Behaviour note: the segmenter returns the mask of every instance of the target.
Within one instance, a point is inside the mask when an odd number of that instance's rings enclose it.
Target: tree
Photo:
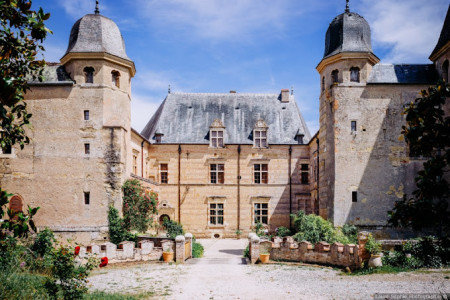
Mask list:
[[[433,228],[438,235],[447,235],[450,224],[450,214],[448,210],[450,191],[446,178],[450,165],[450,116],[445,114],[444,108],[450,93],[449,85],[441,80],[433,87],[429,87],[427,91],[423,90],[420,96],[405,109],[407,125],[403,127],[402,134],[409,145],[411,156],[421,156],[427,159],[423,166],[423,170],[419,171],[415,180],[417,188],[413,193],[412,198],[405,195],[402,200],[396,201],[393,210],[389,212],[389,223],[395,226],[411,227],[415,230],[419,231],[426,228]]]
[[[29,143],[29,139],[26,135],[24,126],[28,124],[32,114],[27,113],[26,104],[23,100],[25,92],[29,89],[28,82],[31,78],[42,80],[42,72],[46,62],[43,59],[39,60],[37,58],[39,51],[44,51],[42,44],[48,33],[52,32],[44,26],[44,21],[50,17],[49,13],[44,13],[41,7],[37,12],[31,10],[32,0],[0,0],[0,100],[1,104],[0,113],[0,125],[1,129],[0,146],[4,149],[18,143],[23,150],[24,145]]]

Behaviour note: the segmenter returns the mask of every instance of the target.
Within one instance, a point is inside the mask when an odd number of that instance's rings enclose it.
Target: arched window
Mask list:
[[[442,76],[445,81],[448,82],[449,74],[449,61],[447,60],[443,63],[442,70]]]
[[[353,82],[360,82],[360,69],[357,67],[353,67],[351,68],[350,69],[350,81]]]
[[[117,71],[113,71],[111,72],[112,78],[112,85],[117,87],[120,88],[120,73]]]
[[[339,81],[339,71],[337,70],[333,70],[331,74],[333,84],[334,83],[338,83]]]
[[[94,71],[95,71],[93,67],[85,67],[83,71],[85,76],[85,83],[93,83],[94,75]]]
[[[322,77],[322,91],[326,90],[325,89],[325,77]]]

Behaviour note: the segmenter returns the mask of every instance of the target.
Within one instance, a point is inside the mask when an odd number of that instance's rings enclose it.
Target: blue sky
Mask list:
[[[243,93],[277,93],[283,88],[293,87],[297,102],[313,135],[318,129],[319,76],[315,68],[323,56],[325,32],[333,18],[345,10],[345,0],[183,0],[100,0],[100,13],[117,22],[125,41],[128,56],[135,62],[137,73],[132,83],[132,126],[140,132],[166,95],[170,83],[172,91],[187,92],[209,92],[226,93],[232,90]],[[437,42],[448,7],[448,0],[350,0],[350,9],[364,17],[371,25],[373,52],[385,63],[429,63],[428,57]],[[94,12],[95,0],[33,0],[35,10],[40,6],[52,15],[47,24],[53,33],[44,43],[46,61],[59,61],[66,51],[71,27],[83,15]]]

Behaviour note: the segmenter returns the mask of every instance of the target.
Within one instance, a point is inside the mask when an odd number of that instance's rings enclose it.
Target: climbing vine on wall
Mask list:
[[[153,215],[157,213],[158,198],[158,194],[151,190],[145,189],[138,180],[134,179],[132,180],[127,180],[122,187],[124,195],[123,198],[123,207],[124,225],[127,230],[135,230],[141,232],[145,232],[153,222]]]

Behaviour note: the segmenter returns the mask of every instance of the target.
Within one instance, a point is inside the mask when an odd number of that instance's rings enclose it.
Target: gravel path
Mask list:
[[[205,247],[205,258],[189,260],[184,265],[156,263],[118,265],[95,271],[90,278],[91,290],[98,290],[123,293],[136,294],[149,298],[166,299],[271,299],[370,299],[377,293],[450,293],[450,270],[441,270],[433,272],[415,272],[394,274],[356,276],[342,275],[340,271],[329,268],[280,264],[262,265],[245,265],[242,256],[242,252],[248,242],[244,240],[199,240]]]

